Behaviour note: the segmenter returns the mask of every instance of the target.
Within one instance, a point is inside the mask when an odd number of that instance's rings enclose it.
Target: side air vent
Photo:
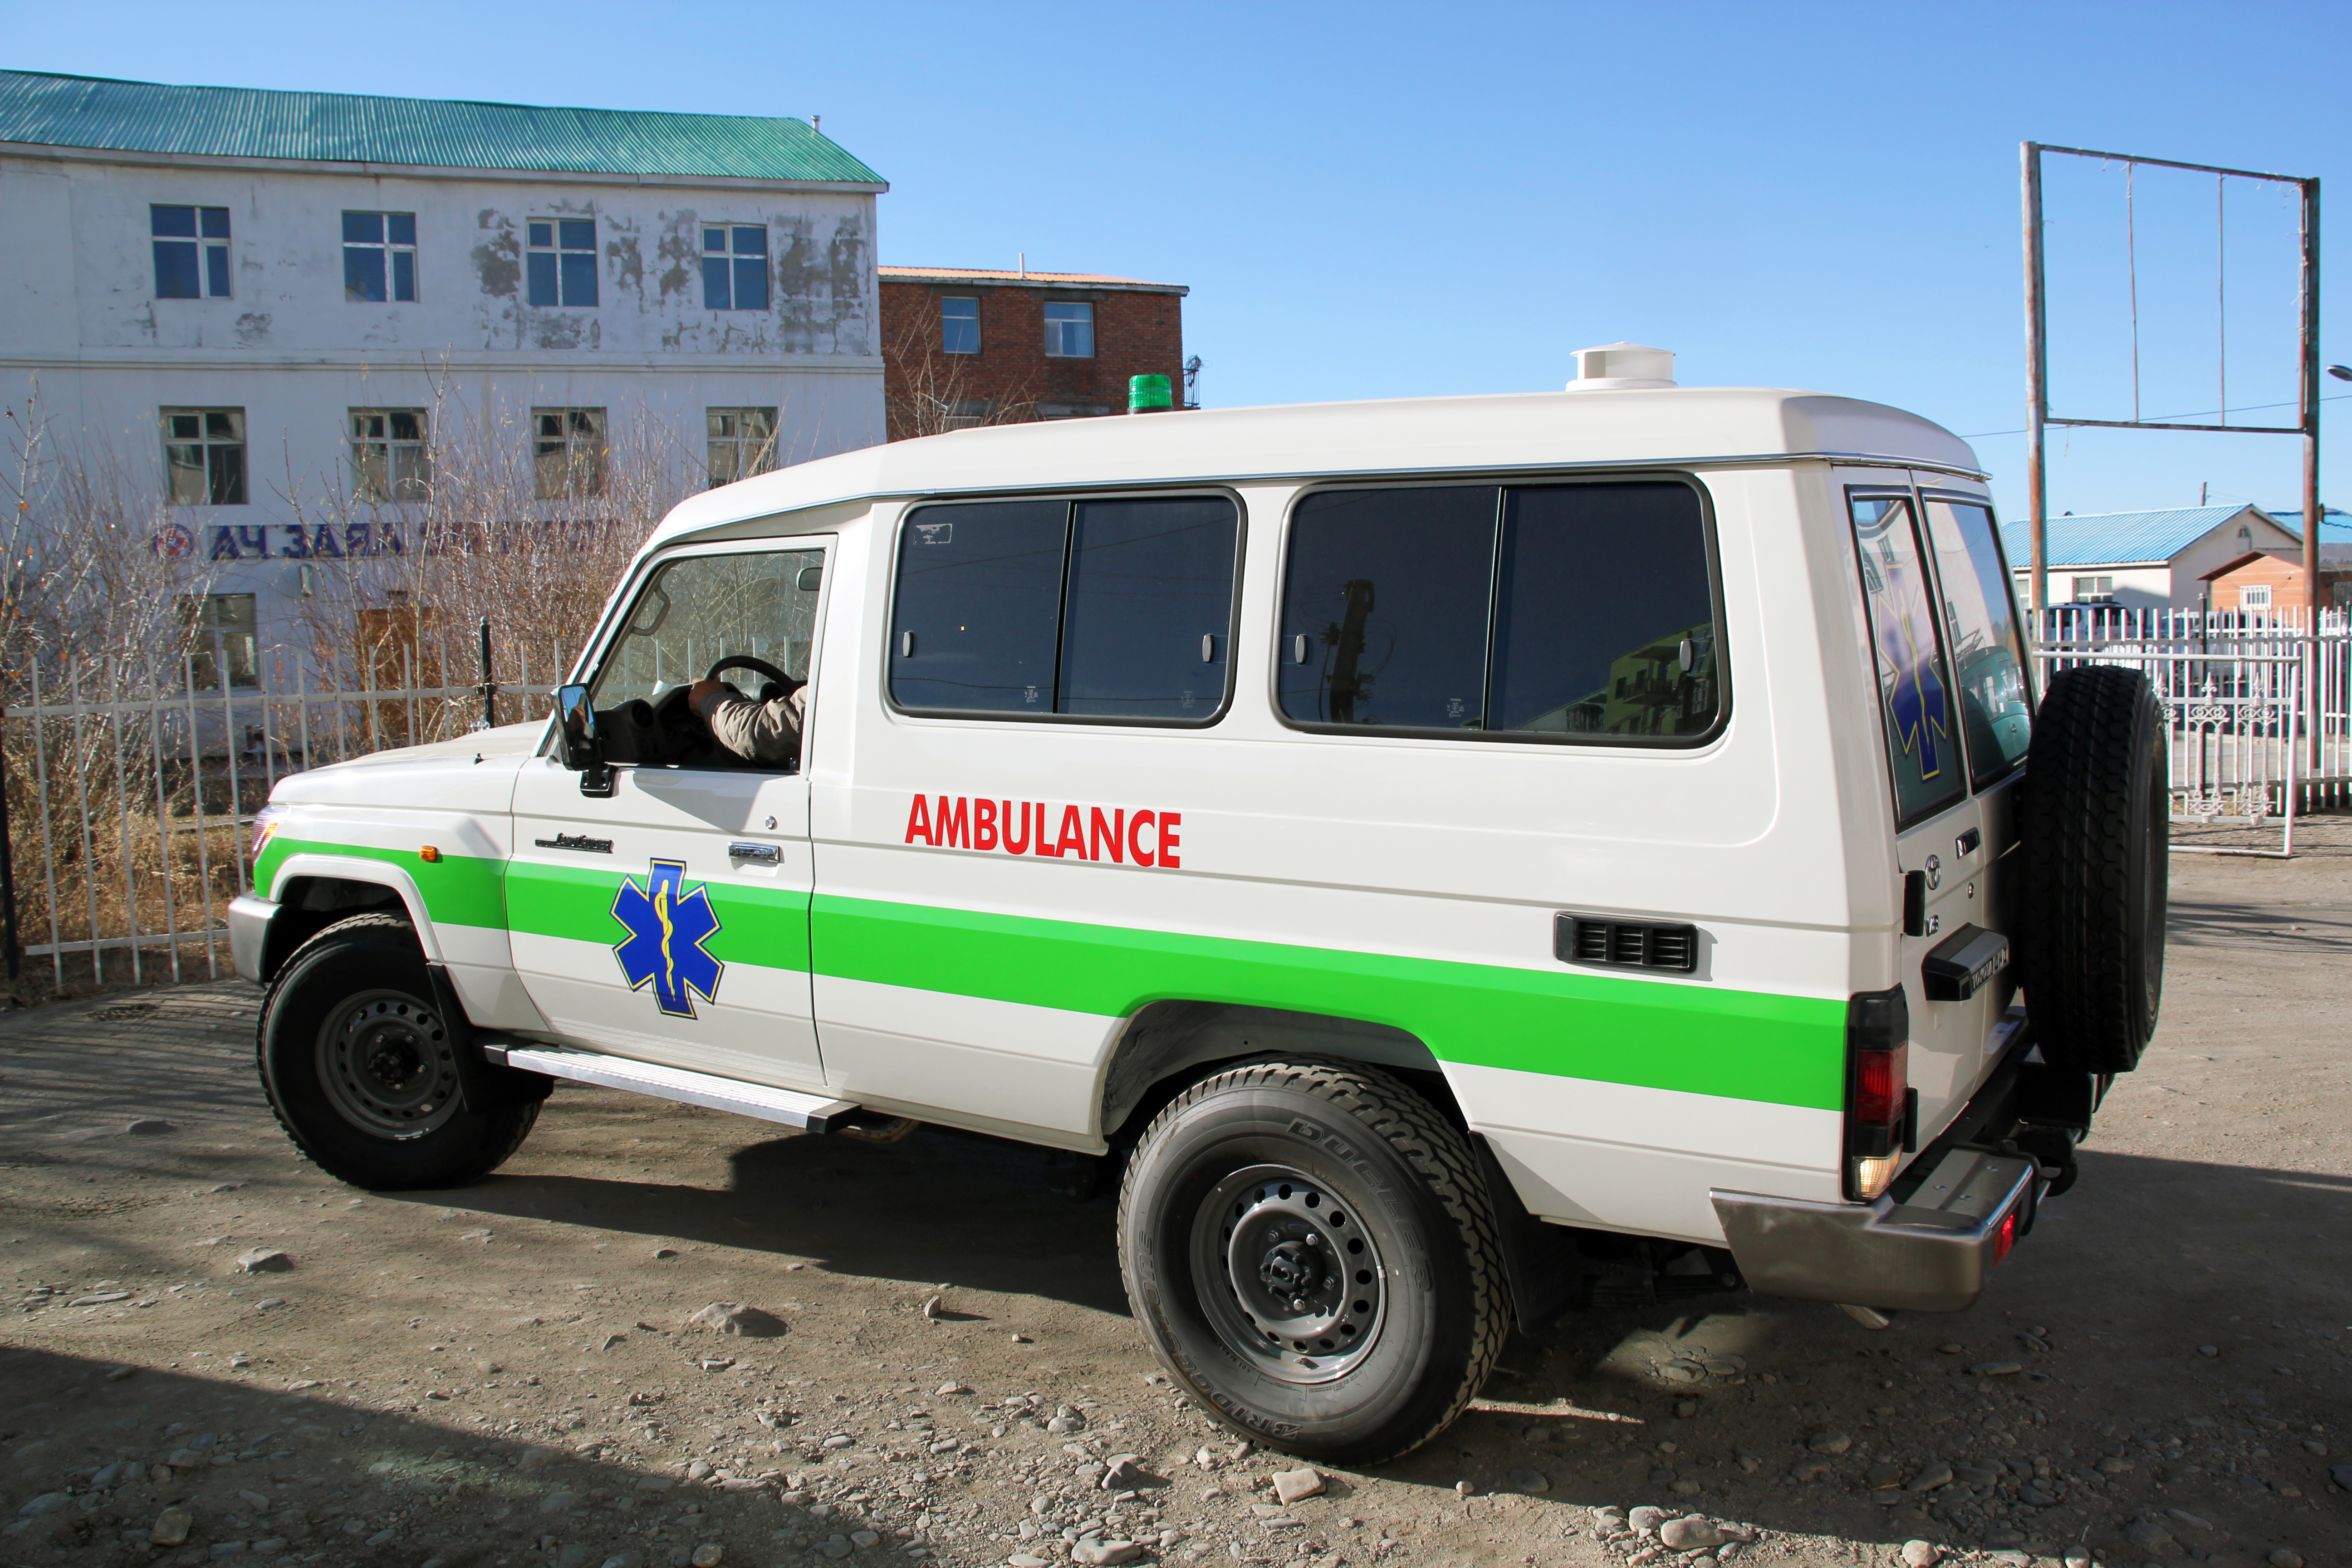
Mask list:
[[[1562,912],[1556,916],[1555,953],[1561,962],[1692,972],[1696,967],[1698,937],[1694,926],[1625,921]]]

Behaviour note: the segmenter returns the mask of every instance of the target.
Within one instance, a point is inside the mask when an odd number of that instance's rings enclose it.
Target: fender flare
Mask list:
[[[422,892],[407,871],[384,860],[363,857],[334,855],[306,851],[289,855],[278,868],[268,889],[257,891],[283,908],[278,891],[298,879],[319,879],[371,884],[390,889],[401,899],[425,959],[434,963],[446,960]]]

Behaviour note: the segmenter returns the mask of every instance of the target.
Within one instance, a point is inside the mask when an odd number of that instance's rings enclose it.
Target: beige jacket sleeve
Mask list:
[[[722,694],[705,701],[702,716],[717,742],[745,759],[763,763],[791,762],[799,752],[807,687],[803,686],[786,696],[763,704],[750,698]]]

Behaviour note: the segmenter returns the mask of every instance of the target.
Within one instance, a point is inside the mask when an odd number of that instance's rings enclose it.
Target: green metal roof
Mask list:
[[[799,119],[583,109],[209,87],[185,87],[19,71],[0,71],[0,142],[144,153],[492,170],[719,177],[883,185],[882,176]]]

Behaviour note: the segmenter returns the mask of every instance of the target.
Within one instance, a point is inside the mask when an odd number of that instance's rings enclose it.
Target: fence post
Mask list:
[[[5,976],[12,992],[21,974],[21,956],[13,864],[13,837],[10,819],[5,742],[6,712],[5,706],[0,706],[0,942],[5,944]],[[37,728],[37,716],[30,721]]]

